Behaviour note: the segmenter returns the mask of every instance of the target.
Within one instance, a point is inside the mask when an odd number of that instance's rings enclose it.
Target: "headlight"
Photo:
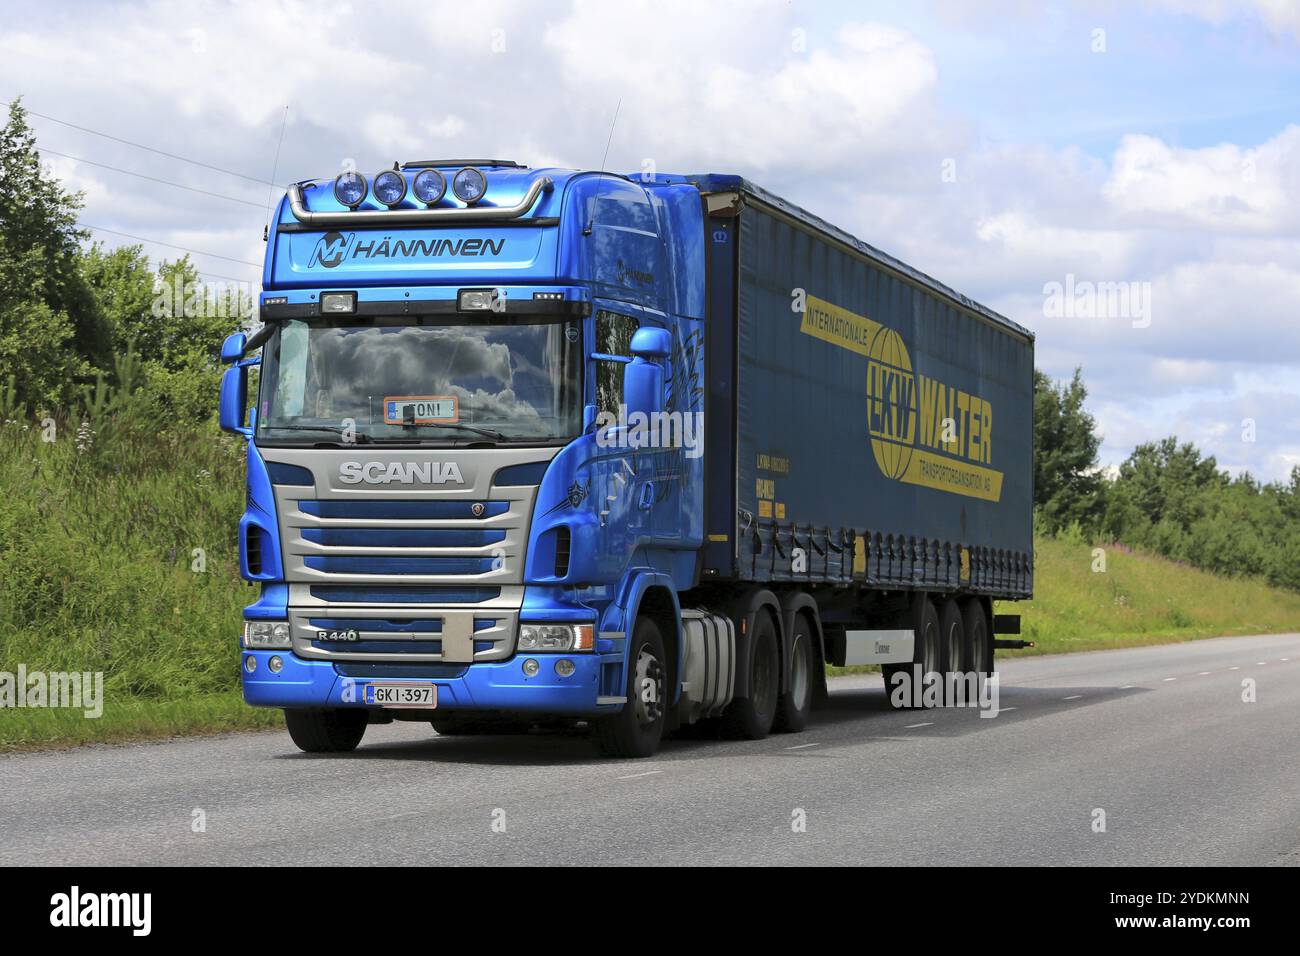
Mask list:
[[[350,171],[340,174],[336,179],[334,185],[334,194],[339,203],[350,208],[354,208],[364,201],[367,195],[368,189],[365,177],[354,171]]]
[[[244,625],[243,645],[247,648],[267,649],[272,648],[289,648],[291,644],[291,634],[289,624],[283,621],[276,622],[270,621],[246,621]]]
[[[418,200],[429,205],[434,205],[442,199],[446,191],[446,180],[442,173],[435,169],[425,169],[415,176],[412,186],[414,194]]]
[[[461,169],[453,176],[452,189],[456,197],[467,204],[477,203],[485,193],[487,184],[485,175],[475,167],[466,167]]]
[[[577,625],[565,624],[526,624],[521,627],[518,645],[519,651],[538,652],[573,652],[590,651],[594,649],[593,625],[584,624]]]
[[[386,170],[376,175],[372,181],[372,186],[375,197],[386,206],[392,207],[402,202],[407,192],[407,183],[405,177],[399,172],[392,170]]]

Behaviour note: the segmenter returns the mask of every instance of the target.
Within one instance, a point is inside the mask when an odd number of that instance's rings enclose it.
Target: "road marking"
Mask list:
[[[1241,669],[1237,666],[1230,666],[1228,669],[1233,671]]]
[[[1262,666],[1266,665],[1267,662],[1263,661],[1259,661],[1261,662],[1256,662],[1256,666]]]
[[[1176,681],[1178,679],[1175,677],[1168,677],[1163,679],[1166,682]]]
[[[1126,684],[1128,685],[1123,685],[1118,689],[1132,689],[1137,685],[1130,684]]]
[[[1206,676],[1212,673],[1209,671],[1202,671],[1204,672],[1199,672],[1198,676]]]
[[[1278,659],[1282,662],[1286,662],[1289,661],[1289,658],[1284,658],[1286,657]]]
[[[785,748],[788,750],[798,750],[818,746],[820,743],[814,742],[812,743],[807,743]]]
[[[1068,701],[1072,700],[1081,699],[1083,695],[1073,695],[1062,698],[1064,701]]]
[[[907,725],[904,729],[915,729],[933,725],[933,722],[923,722],[911,725]]]
[[[1000,707],[999,712],[1003,713],[1013,711],[1019,708],[1013,706],[1011,707]]]
[[[654,770],[645,772],[616,778],[622,780],[628,780],[664,773],[660,770]]]

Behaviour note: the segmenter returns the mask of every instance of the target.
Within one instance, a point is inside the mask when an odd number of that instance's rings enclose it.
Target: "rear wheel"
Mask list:
[[[664,730],[667,701],[667,665],[662,639],[657,625],[650,618],[639,618],[634,629],[625,703],[621,712],[593,721],[593,734],[598,750],[606,756],[632,758],[651,757],[658,749]]]
[[[791,641],[791,653],[790,672],[787,692],[779,696],[773,727],[775,732],[799,732],[806,728],[813,696],[813,667],[817,656],[814,651],[812,631],[808,619],[801,613],[795,615]]]
[[[968,598],[963,603],[963,616],[965,636],[965,646],[963,660],[963,669],[979,673],[985,680],[993,674],[993,649],[991,632],[988,619],[982,602],[976,598]]]
[[[731,701],[723,716],[723,730],[729,737],[754,740],[766,737],[772,728],[776,713],[779,687],[779,662],[776,629],[771,616],[765,609],[755,615],[749,664],[748,696]]]
[[[942,657],[939,616],[932,601],[925,595],[918,594],[914,599],[909,618],[909,623],[914,631],[914,651],[912,664],[884,665],[883,670],[887,698],[891,707],[898,709],[909,709],[915,706],[924,706],[920,701],[927,675],[938,674],[942,664]],[[916,671],[919,664],[922,687],[914,687]],[[894,676],[904,674],[906,679],[896,685]]]
[[[962,612],[957,602],[951,598],[944,601],[940,615],[941,653],[940,675],[944,683],[944,701],[951,706],[960,702],[956,698],[958,684],[956,679],[948,680],[948,674],[956,675],[966,670],[964,663],[965,643],[965,630]]]
[[[293,742],[302,751],[312,753],[345,752],[354,750],[363,738],[368,721],[368,712],[363,708],[295,709],[284,710],[286,726]]]

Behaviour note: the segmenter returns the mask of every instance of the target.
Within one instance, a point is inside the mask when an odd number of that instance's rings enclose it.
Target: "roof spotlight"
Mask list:
[[[407,191],[407,183],[405,178],[400,172],[393,170],[386,170],[377,174],[373,179],[373,191],[376,198],[385,205],[391,207],[398,205],[405,199]]]
[[[452,189],[456,197],[467,204],[473,204],[481,200],[486,191],[487,184],[485,175],[478,169],[474,167],[464,167],[453,176]]]
[[[444,197],[447,187],[446,179],[440,171],[435,169],[424,169],[415,176],[412,186],[413,193],[418,200],[430,206],[435,205]]]
[[[364,201],[369,191],[365,177],[354,171],[347,171],[337,177],[334,184],[334,196],[340,204],[354,209]]]

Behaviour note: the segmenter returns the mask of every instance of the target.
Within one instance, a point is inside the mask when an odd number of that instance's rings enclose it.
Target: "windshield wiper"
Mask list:
[[[499,431],[481,426],[458,423],[444,423],[424,423],[416,427],[432,427],[453,429],[466,431],[483,436],[497,442],[505,442],[510,440],[505,434]]]
[[[324,425],[280,424],[272,425],[268,424],[263,426],[268,429],[299,431],[309,431],[324,432],[344,436],[344,429],[338,426]],[[352,436],[350,443],[362,444],[372,441],[371,437],[364,433],[355,432]]]

